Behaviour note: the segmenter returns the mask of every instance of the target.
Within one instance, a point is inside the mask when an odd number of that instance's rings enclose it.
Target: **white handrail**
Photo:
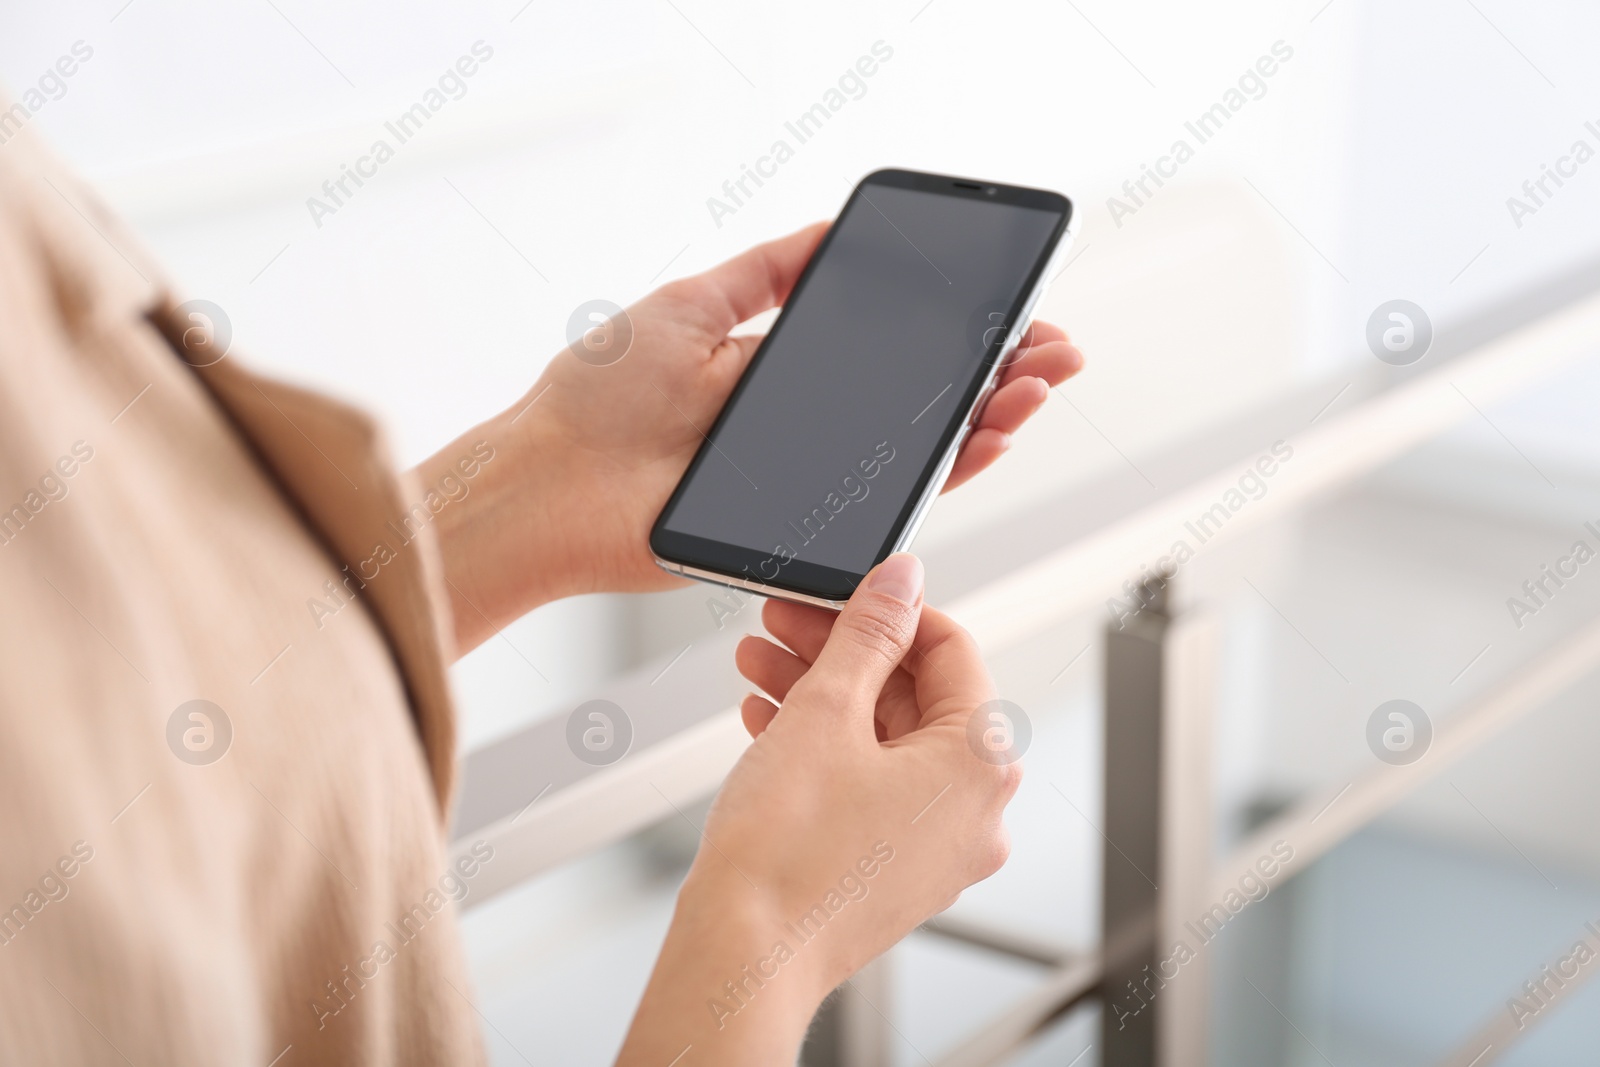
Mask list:
[[[1261,826],[1235,846],[1215,872],[1210,899],[1220,899],[1237,888],[1240,875],[1247,872],[1276,841],[1289,841],[1296,853],[1291,877],[1310,868],[1311,864],[1459,761],[1472,754],[1522,718],[1533,713],[1600,668],[1600,623],[1591,623],[1517,671],[1468,705],[1456,710],[1438,726],[1436,736],[1423,759],[1407,765],[1384,765],[1335,789],[1311,795]]]
[[[1318,425],[1279,425],[1294,457],[1273,475],[1267,494],[1236,512],[1200,550],[1279,520],[1313,500],[1343,486],[1462,421],[1479,417],[1476,411],[1541,381],[1584,355],[1600,349],[1600,298],[1599,294],[1503,336],[1433,372],[1392,389]],[[1224,497],[1258,455],[1251,453],[1141,510],[959,599],[948,609],[989,651],[1001,648],[1119,593],[1124,580],[1159,560],[1179,538],[1196,541],[1184,526]],[[1324,394],[1330,398],[1339,386],[1332,384]]]

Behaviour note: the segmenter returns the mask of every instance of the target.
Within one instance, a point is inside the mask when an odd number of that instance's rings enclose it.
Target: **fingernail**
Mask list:
[[[897,553],[887,559],[874,570],[868,582],[868,590],[890,596],[906,604],[915,603],[921,594],[924,586],[924,568],[919,558],[910,553]]]

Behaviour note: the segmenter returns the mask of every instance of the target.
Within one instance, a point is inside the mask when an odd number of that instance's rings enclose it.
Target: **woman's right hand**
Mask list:
[[[674,922],[620,1062],[665,1064],[691,1046],[683,1064],[792,1063],[809,1018],[829,991],[1003,864],[1009,848],[1001,813],[1020,782],[1020,765],[985,759],[969,742],[969,724],[980,707],[994,698],[994,688],[971,637],[948,617],[922,604],[923,570],[915,556],[894,555],[871,573],[841,614],[772,601],[763,618],[782,645],[747,637],[737,653],[741,672],[779,703],[751,696],[741,710],[755,740],[731,772],[708,817],[701,848],[680,895]]]

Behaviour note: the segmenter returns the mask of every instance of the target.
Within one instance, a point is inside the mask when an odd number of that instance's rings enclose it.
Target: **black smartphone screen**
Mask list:
[[[877,172],[858,186],[795,287],[786,305],[656,524],[651,547],[664,559],[828,599],[846,599],[868,570],[888,554],[983,384],[984,376],[1066,227],[1071,205],[1057,194],[898,171]]]

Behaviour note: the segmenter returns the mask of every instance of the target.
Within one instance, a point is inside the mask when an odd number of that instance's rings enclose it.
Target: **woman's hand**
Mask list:
[[[479,441],[488,441],[496,453],[475,478],[467,497],[443,510],[436,520],[455,606],[458,652],[473,648],[499,627],[546,601],[582,592],[658,590],[682,583],[654,565],[647,534],[761,340],[758,336],[729,336],[737,325],[784,302],[827,227],[820,223],[745,253],[709,271],[667,284],[627,309],[633,339],[623,359],[597,367],[565,349],[553,359],[532,389],[506,412],[461,438],[418,468],[424,484],[436,484]],[[1034,323],[958,458],[946,488],[957,486],[997,460],[1010,445],[1010,436],[1043,404],[1050,388],[1079,370],[1083,358],[1058,326]]]
[[[968,721],[995,693],[972,639],[946,616],[922,605],[922,567],[915,557],[901,553],[874,569],[841,614],[773,602],[765,621],[790,649],[762,642],[741,647],[740,667],[782,705],[748,699],[743,713],[757,738],[732,770],[708,816],[699,853],[681,892],[677,913],[618,1063],[661,1066],[693,1047],[685,1065],[793,1063],[808,1020],[827,993],[1004,862],[1009,847],[1001,813],[1020,782],[1020,766],[981,759],[969,742]]]

